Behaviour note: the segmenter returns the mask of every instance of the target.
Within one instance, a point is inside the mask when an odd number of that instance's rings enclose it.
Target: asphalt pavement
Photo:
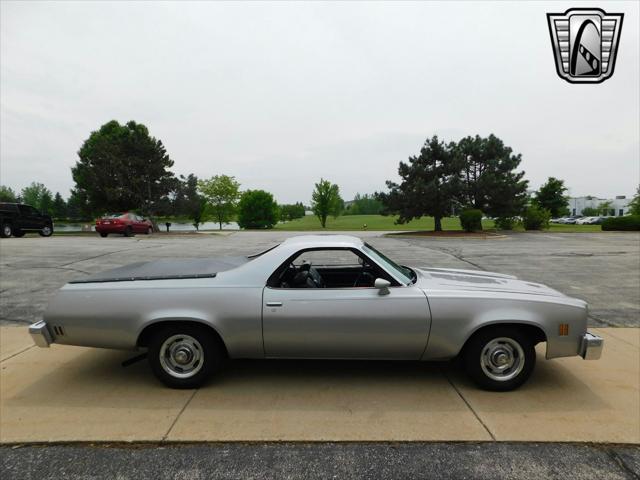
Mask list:
[[[516,275],[526,280],[545,283],[569,295],[586,300],[590,306],[590,325],[640,327],[640,234],[633,232],[569,233],[512,233],[499,238],[477,239],[389,236],[382,232],[360,231],[351,234],[361,236],[395,260],[406,265],[487,270]],[[222,234],[175,235],[155,234],[150,236],[138,235],[132,238],[113,236],[102,238],[95,236],[56,236],[48,238],[31,235],[21,238],[1,239],[0,244],[0,324],[27,324],[40,319],[48,301],[67,281],[99,271],[140,261],[172,257],[188,258],[214,256],[253,254],[270,247],[290,236],[310,233],[270,231],[245,231]]]
[[[636,446],[600,446],[585,444],[531,443],[235,443],[231,444],[197,444],[158,446],[153,444],[133,445],[73,445],[0,447],[0,478],[33,480],[64,479],[130,479],[143,480],[220,478],[244,480],[257,479],[478,479],[486,480],[499,479],[581,479],[637,480],[640,476],[640,448]]]

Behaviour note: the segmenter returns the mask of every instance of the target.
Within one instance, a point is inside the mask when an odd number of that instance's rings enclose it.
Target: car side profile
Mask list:
[[[145,351],[153,373],[169,387],[192,388],[202,385],[222,364],[223,359],[250,358],[331,359],[439,361],[462,357],[467,373],[481,387],[492,390],[512,390],[529,379],[536,362],[535,344],[546,341],[546,359],[580,355],[586,359],[599,359],[603,345],[602,339],[587,332],[587,304],[541,284],[520,280],[514,276],[480,271],[400,266],[360,238],[338,235],[310,235],[290,238],[266,252],[250,257],[226,257],[140,262],[75,280],[64,286],[49,305],[43,320],[30,326],[30,332],[37,345],[47,347],[50,343]]]
[[[54,227],[52,217],[49,215],[41,212],[31,205],[16,203],[2,202],[0,205],[0,236],[4,238],[11,237],[22,237],[29,232],[36,232],[45,237],[52,236]]]
[[[129,212],[110,214],[96,220],[95,230],[102,237],[106,237],[110,234],[121,234],[125,236],[132,236],[138,233],[149,234],[153,233],[153,225],[150,220],[144,218],[134,213]]]

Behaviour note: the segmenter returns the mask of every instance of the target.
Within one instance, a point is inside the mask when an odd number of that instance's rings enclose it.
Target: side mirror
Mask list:
[[[374,287],[378,289],[379,291],[379,295],[386,295],[390,293],[389,291],[389,287],[391,284],[390,282],[386,280],[381,278],[377,278],[374,283]]]

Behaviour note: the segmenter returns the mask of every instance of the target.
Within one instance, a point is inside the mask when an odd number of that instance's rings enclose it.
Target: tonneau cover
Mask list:
[[[215,277],[217,273],[235,268],[249,261],[248,257],[236,257],[197,258],[179,259],[166,259],[147,262],[138,262],[113,269],[95,273],[83,278],[71,281],[70,283],[114,282],[123,281],[177,279]]]

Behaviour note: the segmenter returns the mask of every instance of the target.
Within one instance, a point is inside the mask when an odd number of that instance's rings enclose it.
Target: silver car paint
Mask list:
[[[66,284],[47,308],[44,319],[50,327],[61,327],[65,335],[53,334],[55,343],[121,349],[137,349],[139,336],[145,327],[163,321],[196,321],[210,326],[218,332],[232,358],[292,357],[446,359],[456,355],[473,332],[486,325],[501,323],[529,324],[541,328],[547,337],[547,358],[580,355],[582,336],[586,333],[587,311],[585,302],[564,295],[543,285],[518,280],[513,276],[474,271],[442,269],[417,269],[418,279],[414,285],[391,287],[389,295],[383,295],[375,288],[351,289],[274,289],[265,286],[274,270],[298,251],[310,248],[341,248],[362,250],[363,244],[359,238],[339,235],[310,235],[290,238],[274,249],[234,269],[222,272],[212,278],[199,278]],[[558,335],[559,323],[568,323],[570,335],[562,337]],[[267,302],[282,302],[283,307],[266,306]]]

